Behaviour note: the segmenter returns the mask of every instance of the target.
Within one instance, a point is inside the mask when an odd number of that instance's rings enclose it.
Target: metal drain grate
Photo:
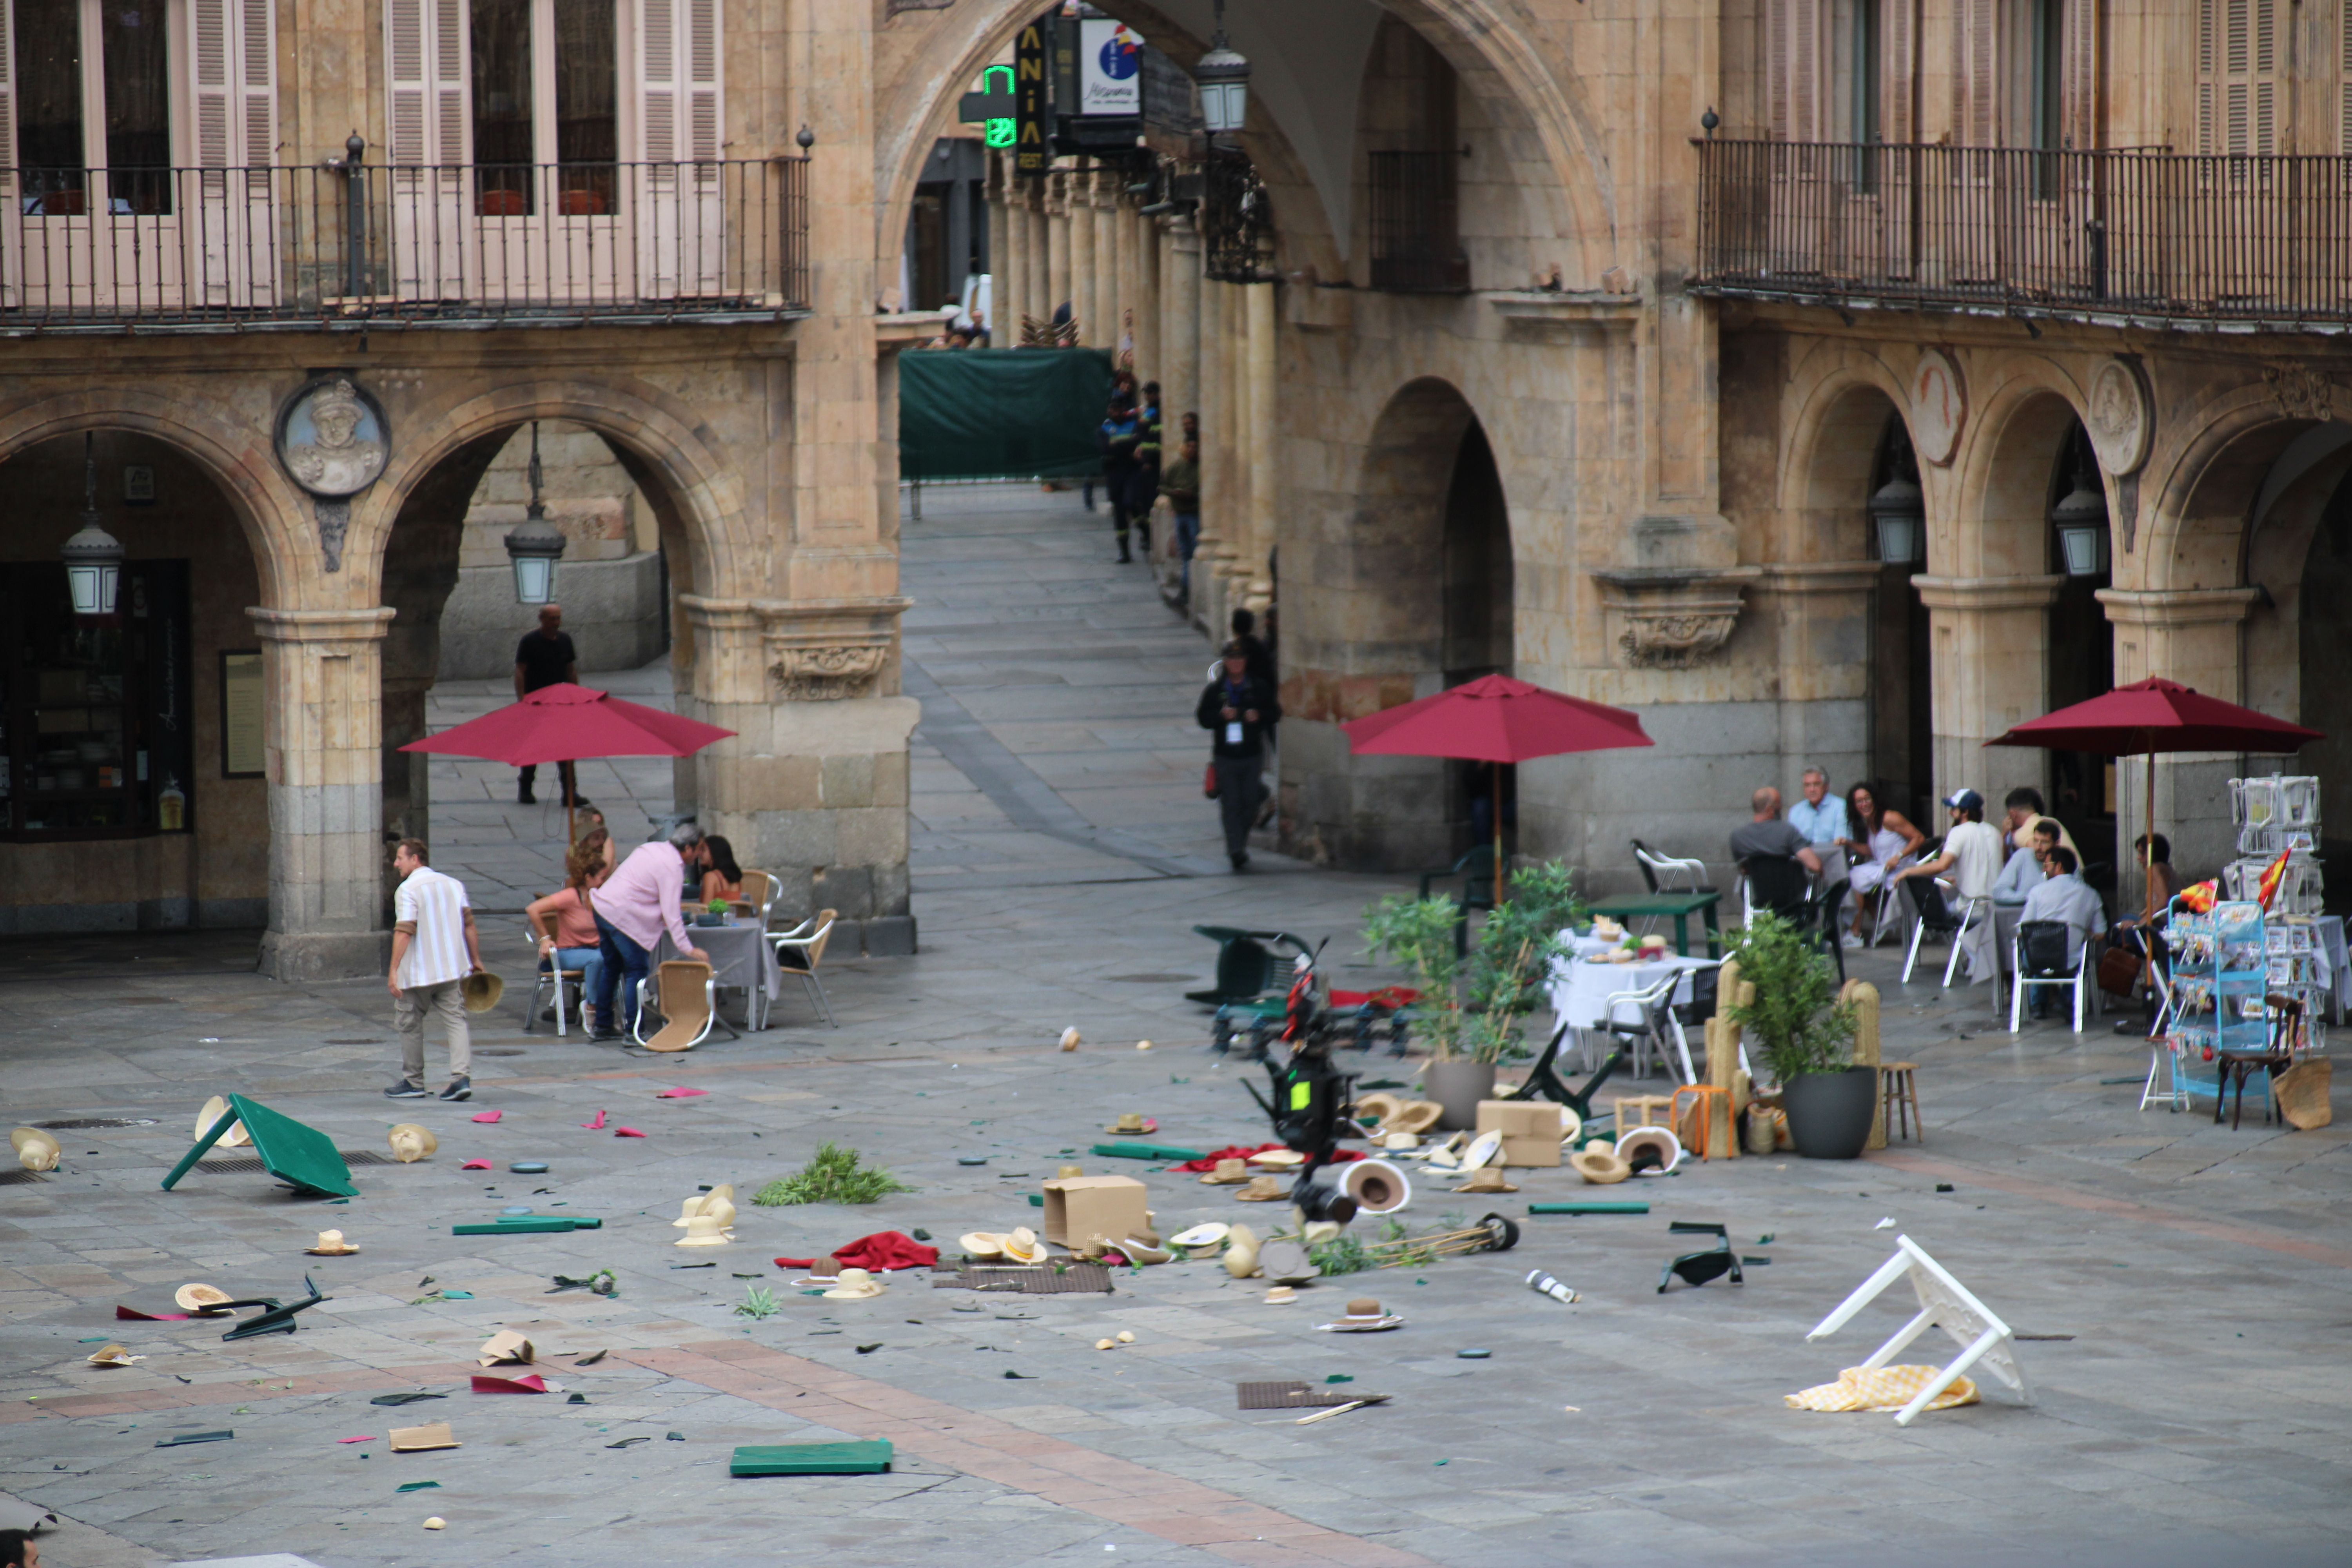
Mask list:
[[[82,1119],[48,1121],[31,1124],[38,1128],[49,1131],[116,1129],[158,1125],[155,1119],[133,1118],[87,1118]]]
[[[200,1161],[197,1169],[202,1172],[227,1173],[260,1173],[265,1168],[259,1159],[253,1155],[227,1158],[206,1158]],[[390,1156],[372,1151],[337,1150],[338,1153],[347,1165],[388,1165],[395,1163]]]
[[[1318,1387],[1299,1380],[1237,1382],[1238,1409],[1246,1410],[1327,1407],[1353,1403],[1370,1396],[1343,1385]]]
[[[934,1288],[958,1288],[990,1293],[1051,1294],[1076,1293],[1110,1293],[1113,1288],[1108,1269],[1104,1265],[1078,1262],[1048,1268],[1022,1267],[966,1268],[951,1276],[934,1275]]]
[[[345,1046],[373,1045],[385,1043],[382,1037],[335,1037],[325,1039],[322,1043],[329,1045]]]
[[[0,1185],[28,1184],[37,1181],[37,1173],[30,1171],[19,1169],[19,1170],[0,1172]]]

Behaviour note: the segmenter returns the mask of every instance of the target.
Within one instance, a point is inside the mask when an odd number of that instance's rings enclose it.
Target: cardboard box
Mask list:
[[[1148,1226],[1146,1184],[1127,1176],[1102,1175],[1051,1179],[1043,1183],[1044,1205],[1043,1234],[1046,1241],[1075,1248],[1093,1237],[1116,1243]]]
[[[1561,1164],[1562,1121],[1559,1106],[1550,1101],[1481,1100],[1477,1108],[1475,1129],[1480,1135],[1494,1131],[1502,1134],[1502,1163],[1507,1166],[1556,1167]]]

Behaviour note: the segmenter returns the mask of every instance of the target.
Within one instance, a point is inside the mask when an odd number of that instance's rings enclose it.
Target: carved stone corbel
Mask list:
[[[898,619],[911,601],[896,598],[807,601],[761,605],[762,656],[774,701],[836,700],[877,695],[895,642]]]
[[[1729,639],[1744,605],[1743,589],[1761,574],[1759,567],[1666,567],[1610,568],[1591,574],[1603,586],[1603,603],[1619,623],[1618,645],[1629,668],[1682,669],[1703,663]]]

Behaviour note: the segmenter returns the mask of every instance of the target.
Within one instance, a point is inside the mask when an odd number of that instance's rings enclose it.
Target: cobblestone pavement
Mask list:
[[[43,1559],[74,1568],[289,1551],[321,1564],[739,1563],[1309,1564],[2340,1563],[2352,1512],[2347,1136],[2134,1110],[2145,1052],[2105,1032],[1993,1028],[1985,992],[1899,984],[1887,949],[1853,965],[1886,989],[1887,1055],[1918,1062],[1927,1139],[1852,1164],[1743,1158],[1635,1184],[1648,1216],[1528,1219],[1517,1250],[1331,1280],[1277,1308],[1206,1264],[1122,1273],[1110,1297],[979,1298],[903,1273],[875,1300],[803,1297],[777,1266],[887,1227],[954,1237],[1035,1220],[1026,1196],[1064,1161],[1143,1178],[1163,1232],[1208,1217],[1266,1225],[1266,1210],[1153,1165],[1092,1155],[1116,1112],[1143,1110],[1180,1146],[1263,1141],[1264,1127],[1181,994],[1210,973],[1194,921],[1265,922],[1334,940],[1355,979],[1357,913],[1398,879],[1327,873],[1262,856],[1263,874],[1224,875],[1188,710],[1205,657],[1069,497],[934,492],[907,535],[908,688],[925,700],[916,798],[920,956],[826,966],[838,1029],[788,999],[772,1029],[669,1060],[520,1030],[521,985],[477,1034],[477,1097],[467,1106],[383,1101],[394,1050],[380,983],[286,988],[252,976],[249,934],[15,942],[0,950],[6,1110],[15,1121],[125,1120],[67,1131],[60,1172],[0,1186],[0,1486],[72,1521]],[[1890,1300],[1824,1344],[1803,1334],[1889,1253],[1898,1231],[1923,1244],[2018,1328],[2035,1394],[1920,1417],[1796,1413],[1780,1397],[1857,1363],[1902,1317]],[[205,1095],[237,1089],[373,1156],[391,1121],[425,1121],[442,1141],[428,1163],[356,1165],[359,1199],[322,1205],[216,1154],[169,1194],[157,1188]],[[437,763],[437,846],[492,909],[549,883],[549,814],[511,805],[511,775]],[[224,1343],[214,1323],[117,1321],[116,1303],[166,1312],[179,1283],[295,1298],[307,1273],[330,1297],[294,1334]],[[917,1189],[860,1209],[742,1202],[829,1137],[856,1147]],[[890,1475],[730,1480],[732,1446],[855,1436],[898,1445]],[[1339,1376],[1394,1402],[1307,1426],[1234,1407],[1235,1381]],[[1723,1220],[1751,1267],[1745,1286],[1655,1291],[1671,1219]],[[527,1333],[557,1394],[472,1394],[473,1350],[500,1326]],[[1502,1200],[1422,1190],[1413,1215],[1507,1213],[1581,1191],[1571,1173],[1529,1170]],[[681,1251],[668,1220],[701,1183],[738,1189],[736,1243]],[[601,1231],[488,1239],[451,1235],[512,1205],[603,1218]],[[592,797],[658,816],[664,771],[632,763],[583,780]],[[1352,1296],[1373,1295],[1407,1321],[1386,1335],[1317,1332]],[[461,1448],[393,1456],[389,1427],[446,1419]],[[496,700],[495,682],[439,694],[441,720]],[[1585,1292],[1566,1307],[1520,1283],[1538,1266]],[[514,921],[490,922],[499,968],[525,970]],[[330,1225],[362,1247],[339,1259],[301,1250]],[[84,1363],[110,1337],[145,1359],[121,1371]],[[548,1289],[607,1267],[618,1296]],[[775,1317],[736,1316],[751,1284],[776,1290]],[[174,1435],[226,1429],[233,1441],[158,1448]],[[396,1390],[447,1396],[398,1409],[368,1403]],[[658,670],[613,679],[657,700]]]

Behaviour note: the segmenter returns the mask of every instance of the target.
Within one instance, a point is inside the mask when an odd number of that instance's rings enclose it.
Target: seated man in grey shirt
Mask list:
[[[1802,864],[1809,874],[1818,875],[1822,866],[1819,856],[1800,830],[1781,818],[1781,796],[1776,788],[1767,786],[1758,789],[1751,798],[1752,820],[1732,832],[1729,842],[1733,860],[1743,863],[1756,857],[1792,858]]]
[[[1996,906],[2021,906],[2044,877],[2044,868],[2050,850],[2059,845],[2057,823],[2043,817],[2033,824],[2031,848],[2021,847],[2012,850],[1995,881],[1991,896]]]

